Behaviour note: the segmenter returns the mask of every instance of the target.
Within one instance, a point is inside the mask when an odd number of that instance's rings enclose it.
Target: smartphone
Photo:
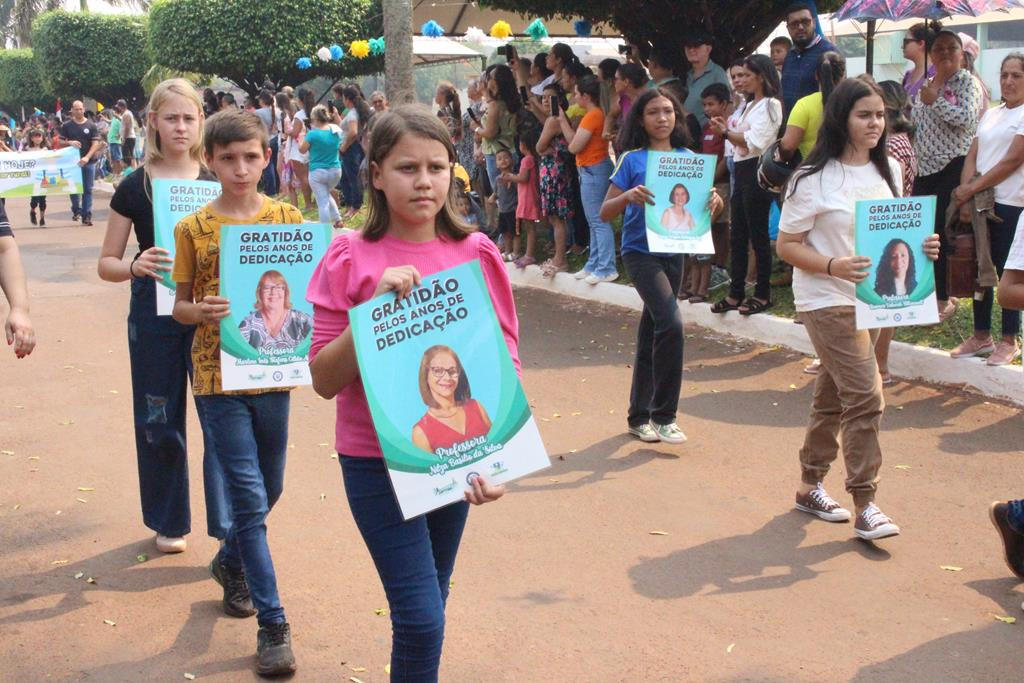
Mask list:
[[[509,47],[508,45],[503,45],[498,47],[496,52],[498,56],[503,56],[508,57],[508,53]]]
[[[479,123],[480,123],[480,121],[477,116],[475,111],[471,108],[471,107],[467,109],[467,112],[470,117],[474,122]]]
[[[626,44],[618,46],[618,50],[619,54],[625,55],[629,55],[631,52],[631,48],[629,44]]]
[[[552,117],[559,117],[559,98],[552,96],[549,101],[550,107],[550,113]]]

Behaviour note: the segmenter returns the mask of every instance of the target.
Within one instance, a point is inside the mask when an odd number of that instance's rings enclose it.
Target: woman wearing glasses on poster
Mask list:
[[[312,332],[312,320],[308,314],[292,308],[289,287],[283,275],[278,270],[268,270],[261,276],[256,289],[256,302],[253,311],[244,318],[239,326],[240,332],[253,348],[262,353],[271,353],[282,350],[293,350]]]
[[[491,427],[491,421],[484,407],[471,397],[470,385],[464,369],[457,355],[450,347],[439,345],[426,349],[421,362],[419,376],[420,395],[427,406],[427,412],[415,425],[412,432],[412,441],[417,447],[432,453],[486,435]]]

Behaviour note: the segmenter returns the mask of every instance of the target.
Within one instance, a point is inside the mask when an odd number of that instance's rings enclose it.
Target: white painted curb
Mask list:
[[[889,364],[891,375],[905,379],[918,379],[931,383],[956,386],[976,391],[986,396],[1006,400],[1018,405],[1024,405],[1024,377],[1019,366],[989,367],[981,358],[951,359],[948,352],[893,341],[890,351]],[[767,344],[779,345],[812,355],[813,347],[803,327],[789,319],[763,313],[746,318],[734,311],[723,314],[713,314],[707,304],[692,305],[681,301],[680,308],[685,322],[735,336]],[[538,265],[521,270],[509,262],[506,266],[513,285],[540,289],[581,299],[638,310],[642,310],[642,301],[633,287],[609,283],[589,285],[567,273],[561,273],[550,279],[543,276]]]

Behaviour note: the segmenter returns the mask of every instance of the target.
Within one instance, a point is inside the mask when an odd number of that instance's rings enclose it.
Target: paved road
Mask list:
[[[691,439],[682,446],[645,445],[623,436],[635,315],[533,291],[519,291],[525,383],[554,463],[551,469],[516,485],[503,502],[473,511],[455,575],[442,676],[447,681],[617,681],[1020,680],[1023,623],[1008,625],[994,616],[1021,617],[1022,588],[1007,572],[985,513],[988,500],[1024,492],[1023,427],[1018,410],[955,392],[901,382],[888,390],[880,503],[903,527],[904,535],[873,546],[854,540],[851,525],[831,525],[790,510],[812,384],[796,354],[689,330],[680,422]],[[0,558],[0,680],[180,681],[187,672],[203,680],[250,680],[256,624],[223,617],[218,610],[219,592],[204,568],[216,546],[197,523],[186,554],[160,557],[140,519],[130,413],[130,386],[125,333],[128,288],[99,282],[94,269],[105,213],[101,200],[92,229],[71,224],[67,202],[55,201],[48,228],[16,230],[28,268],[39,347],[28,360],[16,361],[6,348],[0,356]],[[383,593],[345,504],[337,461],[332,458],[333,406],[306,388],[294,392],[286,492],[268,522],[282,598],[293,627],[299,670],[296,680],[385,680],[390,638]],[[192,413],[189,437],[195,474],[202,441]],[[194,520],[203,519],[201,480],[193,477]],[[17,224],[27,215],[27,202],[15,200],[7,207]],[[843,469],[840,464],[829,483],[841,501]]]

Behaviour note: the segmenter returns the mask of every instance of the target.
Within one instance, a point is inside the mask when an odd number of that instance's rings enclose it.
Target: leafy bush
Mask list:
[[[218,75],[233,82],[254,96],[268,78],[277,85],[300,83],[317,76],[347,77],[380,71],[382,58],[357,59],[347,55],[351,40],[372,38],[381,35],[379,0],[258,0],[156,0],[150,11],[150,50],[158,64],[172,69]],[[343,59],[323,63],[314,56],[318,48],[339,44],[347,52]],[[312,57],[313,67],[301,71],[295,61],[302,56]]]
[[[146,51],[147,39],[147,25],[145,15],[113,15],[59,10],[42,14],[33,24],[32,41],[41,79],[49,94],[67,99],[89,96],[107,102],[122,97],[131,101],[140,101],[143,95],[140,81],[151,65]]]
[[[32,49],[8,49],[0,51],[0,105],[12,113],[20,114],[20,108],[24,107],[29,115],[35,107],[49,111],[53,103],[53,98],[46,95],[40,79],[36,61]]]

